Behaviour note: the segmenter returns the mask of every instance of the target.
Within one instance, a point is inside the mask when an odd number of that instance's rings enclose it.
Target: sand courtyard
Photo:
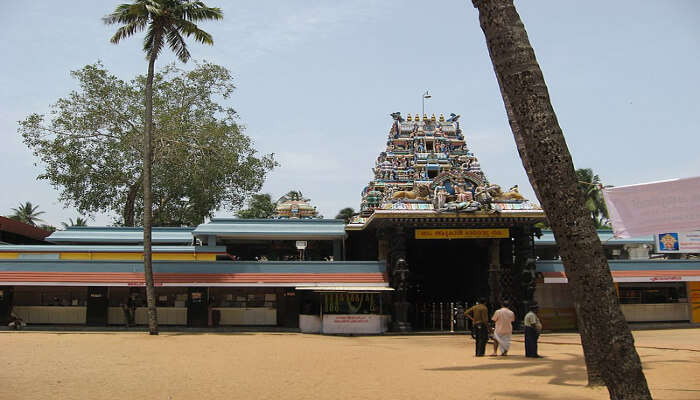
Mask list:
[[[16,332],[2,331],[0,337],[3,348],[0,399],[217,399],[222,398],[267,399],[540,399],[608,399],[605,388],[586,388],[586,373],[578,334],[546,334],[541,337],[540,352],[544,359],[525,359],[522,335],[516,335],[509,356],[474,358],[474,340],[464,335],[341,337],[284,333],[212,333],[166,332],[154,338],[140,332]],[[637,348],[643,360],[646,376],[655,399],[699,399],[700,393],[700,329],[634,331]]]

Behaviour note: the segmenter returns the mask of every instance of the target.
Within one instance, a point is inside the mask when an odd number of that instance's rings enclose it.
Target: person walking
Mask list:
[[[495,327],[493,335],[494,339],[494,350],[491,356],[496,356],[498,350],[502,356],[506,356],[511,343],[512,333],[512,324],[515,319],[514,313],[508,308],[509,304],[508,300],[503,300],[501,303],[502,307],[493,314],[492,319],[495,323]]]
[[[488,310],[485,304],[486,302],[485,298],[480,298],[477,304],[464,311],[464,315],[472,320],[473,326],[474,337],[476,341],[476,345],[475,356],[479,357],[484,356],[485,352],[486,344],[488,340]]]
[[[539,308],[537,304],[535,303],[529,306],[529,311],[524,318],[525,340],[525,353],[526,357],[541,358],[541,357],[538,353],[537,342],[542,329],[542,325],[536,314]]]

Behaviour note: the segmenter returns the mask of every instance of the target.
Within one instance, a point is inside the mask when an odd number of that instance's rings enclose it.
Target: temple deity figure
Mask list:
[[[464,184],[458,184],[456,187],[456,196],[457,202],[469,202],[473,201],[473,196],[471,192],[465,188]]]
[[[445,205],[447,200],[447,196],[448,194],[444,187],[440,186],[435,188],[434,197],[435,201],[434,205],[436,209],[442,209]]]

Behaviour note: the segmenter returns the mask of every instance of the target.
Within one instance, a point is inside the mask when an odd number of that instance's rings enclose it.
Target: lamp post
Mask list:
[[[420,114],[424,115],[425,113],[425,99],[428,99],[432,97],[429,93],[429,92],[427,89],[426,91],[422,96],[422,113]]]

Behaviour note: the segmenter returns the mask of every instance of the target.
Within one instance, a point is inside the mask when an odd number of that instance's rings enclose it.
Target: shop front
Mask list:
[[[51,287],[47,286],[17,286],[13,290],[13,303],[12,312],[29,324],[53,324],[57,325],[70,324],[87,324],[88,287],[68,286]]]
[[[317,288],[298,288],[303,294],[303,300],[302,313],[299,318],[299,326],[301,331],[307,333],[340,334],[382,334],[389,330],[391,319],[390,310],[392,289],[387,287],[357,287],[353,288],[331,287],[319,287]]]
[[[282,288],[266,287],[219,287],[217,288],[210,288],[209,292],[211,321],[211,326],[278,326],[278,299],[283,292]]]
[[[700,313],[695,311],[700,303],[700,297],[696,288],[700,289],[700,262],[688,260],[608,260],[616,287],[622,312],[628,322],[700,322]],[[566,328],[575,328],[575,314],[573,314],[573,303],[568,287],[568,281],[561,261],[537,261],[537,271],[543,278],[537,288],[536,297],[542,310],[551,310],[551,315],[545,315],[543,323],[546,327],[548,318],[556,328],[561,326],[564,318],[568,323]],[[562,318],[558,318],[561,311]]]
[[[667,321],[688,321],[690,317],[690,311],[686,287],[686,282],[623,282],[618,284],[618,291],[621,309],[627,321],[632,322]]]

